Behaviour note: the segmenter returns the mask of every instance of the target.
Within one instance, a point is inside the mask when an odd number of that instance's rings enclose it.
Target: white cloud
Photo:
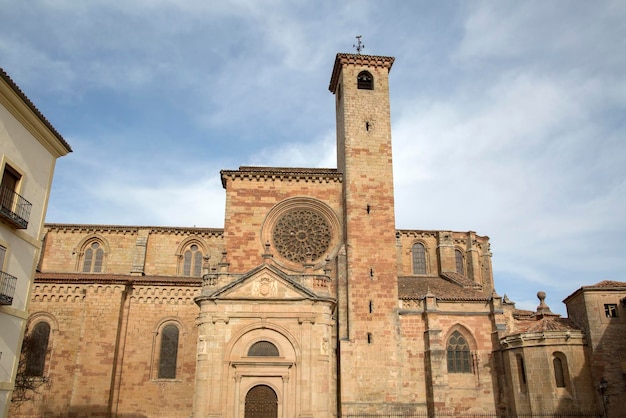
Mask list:
[[[383,4],[358,1],[309,3],[241,1],[225,2],[150,0],[80,2],[64,0],[22,3],[0,0],[0,63],[35,101],[72,144],[75,152],[59,161],[47,219],[54,222],[78,222],[222,226],[224,193],[218,178],[219,169],[255,165],[335,167],[334,102],[327,88],[335,52],[350,51],[355,35],[364,35],[365,53],[398,55],[391,77],[397,222],[399,228],[472,230],[491,236],[498,291],[536,306],[535,286],[545,286],[552,308],[577,286],[619,276],[625,267],[620,248],[625,245],[626,219],[621,212],[626,205],[626,147],[623,140],[626,91],[624,46],[626,5],[618,0],[594,4],[584,1],[485,1],[447,4],[397,1]]]

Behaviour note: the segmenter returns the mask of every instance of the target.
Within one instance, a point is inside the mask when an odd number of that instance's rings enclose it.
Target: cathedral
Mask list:
[[[335,59],[328,90],[335,96],[337,136],[337,168],[242,167],[220,171],[226,198],[223,228],[45,224],[41,256],[31,293],[27,333],[29,352],[22,351],[27,373],[42,380],[32,400],[16,404],[12,417],[187,417],[200,418],[458,416],[526,417],[550,413],[570,413],[574,416],[618,416],[626,407],[626,282],[604,281],[575,290],[566,300],[568,319],[552,313],[539,291],[537,311],[520,310],[494,288],[489,237],[472,232],[397,229],[395,222],[389,83],[394,57],[339,53]]]

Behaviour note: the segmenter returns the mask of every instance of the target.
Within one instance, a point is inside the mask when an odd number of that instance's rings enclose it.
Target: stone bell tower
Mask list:
[[[397,401],[398,385],[397,334],[396,330],[398,301],[396,245],[388,75],[394,61],[393,57],[372,56],[357,54],[337,54],[329,88],[336,100],[338,170],[343,173],[343,217],[345,258],[338,265],[338,357],[341,413],[383,412]]]

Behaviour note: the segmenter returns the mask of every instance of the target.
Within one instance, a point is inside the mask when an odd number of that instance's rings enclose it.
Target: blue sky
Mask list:
[[[286,1],[128,0],[124,2],[60,0],[0,1],[0,64],[74,148],[74,152],[58,161],[47,218],[47,222],[223,227],[224,193],[219,180],[219,169],[234,169],[242,165],[336,167],[334,98],[327,88],[336,52],[352,52],[356,35],[363,35],[364,53],[397,57],[390,75],[397,228],[469,230],[491,237],[496,288],[526,310],[537,307],[536,291],[547,291],[547,303],[557,313],[565,313],[561,300],[581,286],[607,279],[626,281],[626,108],[626,1],[562,1]]]

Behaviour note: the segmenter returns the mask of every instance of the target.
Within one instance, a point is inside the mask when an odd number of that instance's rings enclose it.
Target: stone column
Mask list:
[[[194,418],[206,417],[209,400],[210,390],[208,381],[210,374],[211,365],[208,354],[208,344],[207,337],[209,334],[211,326],[206,314],[201,313],[196,323],[198,327],[197,359],[196,362],[196,378],[194,398],[193,415]]]
[[[312,370],[313,364],[312,353],[314,349],[312,345],[312,326],[314,322],[314,318],[299,318],[298,321],[300,325],[301,334],[302,356],[302,364],[301,379],[303,383],[300,385],[301,407],[301,414],[306,415],[304,416],[310,415],[311,407],[311,393],[314,386],[312,380]]]
[[[441,407],[445,406],[445,399],[442,395],[446,392],[446,385],[445,376],[442,372],[446,363],[446,352],[442,340],[436,297],[429,292],[423,298],[424,308],[423,318],[426,324],[426,329],[424,337],[425,347],[425,367],[427,398],[427,404],[429,417],[434,417],[437,409]]]

